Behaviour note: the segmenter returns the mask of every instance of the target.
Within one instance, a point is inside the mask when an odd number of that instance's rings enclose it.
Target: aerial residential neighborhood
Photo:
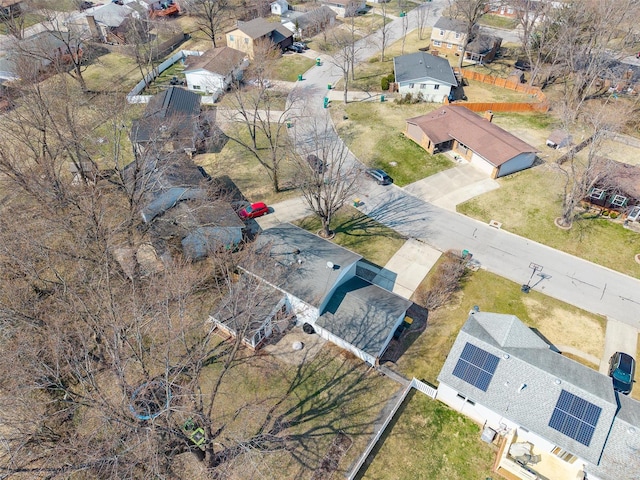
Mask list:
[[[10,479],[113,478],[371,480],[457,479],[620,480],[640,479],[640,390],[636,362],[640,355],[640,31],[637,22],[640,6],[636,0],[243,1],[203,0],[1,0],[0,13],[0,360],[5,373],[0,384],[0,477]]]

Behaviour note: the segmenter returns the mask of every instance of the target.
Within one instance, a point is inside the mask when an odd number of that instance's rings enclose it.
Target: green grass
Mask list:
[[[517,24],[516,20],[496,15],[486,14],[481,17],[478,22],[482,25],[495,28],[499,28],[503,29],[512,30],[516,28]]]
[[[601,354],[604,344],[605,319],[545,295],[534,289],[525,296],[520,289],[521,285],[483,270],[467,274],[462,283],[462,288],[446,306],[429,313],[427,329],[420,336],[408,338],[409,348],[397,362],[397,366],[402,373],[409,378],[414,377],[425,380],[435,385],[439,373],[461,327],[467,319],[469,311],[476,305],[480,307],[481,311],[512,314],[531,327],[536,328],[553,343],[560,345],[569,345],[595,355]],[[419,292],[427,289],[432,279],[432,272],[422,282],[413,298],[418,302]],[[584,331],[590,331],[589,339],[585,338]]]
[[[640,235],[622,227],[621,221],[614,221],[601,217],[586,217],[574,223],[573,229],[561,230],[554,226],[554,219],[560,215],[562,186],[559,178],[548,168],[542,166],[518,173],[499,180],[502,187],[458,206],[459,212],[485,222],[493,219],[502,222],[502,228],[519,235],[634,277],[640,277],[640,266],[634,260],[634,256],[640,252]]]
[[[116,53],[108,53],[97,58],[87,68],[84,75],[88,88],[93,91],[112,91],[127,92],[137,84],[143,78],[134,60],[127,56]]]
[[[298,74],[302,74],[311,68],[315,63],[315,61],[302,55],[293,53],[291,54],[287,54],[278,59],[273,70],[273,79],[277,80],[293,82],[298,80]]]
[[[480,441],[480,427],[469,419],[459,414],[440,402],[432,399],[416,391],[410,395],[401,408],[392,426],[384,434],[379,445],[374,449],[375,457],[363,476],[362,480],[442,480],[461,480],[480,479],[491,476],[491,469],[496,453],[495,447]]]
[[[412,141],[402,135],[405,125],[404,119],[426,113],[437,106],[432,104],[406,105],[399,105],[392,102],[353,102],[346,105],[334,102],[331,107],[331,114],[340,135],[357,157],[368,166],[385,169],[393,178],[396,184],[403,186],[452,167],[454,164],[444,155],[431,155]],[[344,114],[349,118],[344,120]]]
[[[330,227],[335,231],[336,235],[333,241],[338,244],[361,255],[367,260],[383,267],[405,242],[405,238],[393,230],[371,219],[354,208],[346,205],[335,215]],[[296,223],[306,230],[316,233],[321,227],[321,222],[314,216],[303,219]]]
[[[154,80],[146,89],[141,92],[141,95],[154,95],[163,91],[170,86],[170,81],[174,76],[181,80],[185,79],[184,71],[185,69],[183,62],[177,61],[165,70],[159,75]],[[207,92],[202,92],[203,96]]]

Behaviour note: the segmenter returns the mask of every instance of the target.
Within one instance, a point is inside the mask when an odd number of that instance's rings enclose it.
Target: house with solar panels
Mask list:
[[[524,479],[590,479],[611,480],[640,478],[640,403],[614,391],[610,378],[564,356],[513,315],[478,312],[472,312],[460,332],[439,375],[438,399],[484,426],[483,439],[490,442],[497,438],[500,446],[497,473]]]

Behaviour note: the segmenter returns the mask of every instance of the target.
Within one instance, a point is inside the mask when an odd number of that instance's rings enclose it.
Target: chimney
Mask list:
[[[493,114],[491,110],[488,110],[484,113],[484,117],[487,121],[492,122],[493,116]]]

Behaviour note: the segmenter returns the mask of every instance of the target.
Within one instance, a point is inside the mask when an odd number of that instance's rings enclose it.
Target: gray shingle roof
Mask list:
[[[243,266],[256,275],[311,305],[319,307],[341,276],[359,260],[360,256],[346,249],[291,224],[283,224],[263,231],[256,241],[257,250],[269,258],[260,259],[261,265]],[[335,264],[333,269],[327,268],[327,261]]]
[[[358,277],[353,277],[338,288],[332,296],[323,312],[316,322],[320,326],[359,349],[375,357],[380,357],[387,344],[387,339],[391,336],[400,316],[411,306],[412,302],[366,281]]]
[[[291,37],[293,34],[280,23],[276,22],[270,22],[260,16],[250,21],[242,23],[237,26],[237,29],[241,31],[253,39],[258,39],[270,34],[274,42],[277,43],[285,38]]]
[[[230,47],[225,46],[211,49],[206,51],[200,56],[191,56],[187,57],[188,67],[184,72],[192,72],[201,69],[203,69],[213,73],[217,73],[225,76],[232,72],[237,67],[241,64],[246,54]]]
[[[93,10],[88,16],[93,16],[95,20],[109,27],[118,27],[130,16],[134,13],[133,9],[126,5],[119,5],[115,3],[109,3]]]
[[[463,21],[456,19],[448,17],[440,17],[434,25],[433,29],[441,29],[447,31],[451,31],[455,32],[466,33],[467,29],[467,24]]]
[[[438,380],[450,386],[479,404],[507,418],[553,443],[595,464],[599,462],[619,405],[608,377],[569,359],[550,349],[548,345],[513,316],[480,312],[471,314],[459,334],[440,373]],[[548,425],[562,389],[603,409],[588,447]],[[472,344],[498,357],[499,361],[492,380],[485,392],[453,375],[453,370],[467,341]]]
[[[442,57],[436,57],[424,52],[418,52],[400,56],[394,58],[394,63],[395,81],[399,83],[426,80],[433,80],[441,84],[457,86],[457,82],[452,69],[447,59]]]

